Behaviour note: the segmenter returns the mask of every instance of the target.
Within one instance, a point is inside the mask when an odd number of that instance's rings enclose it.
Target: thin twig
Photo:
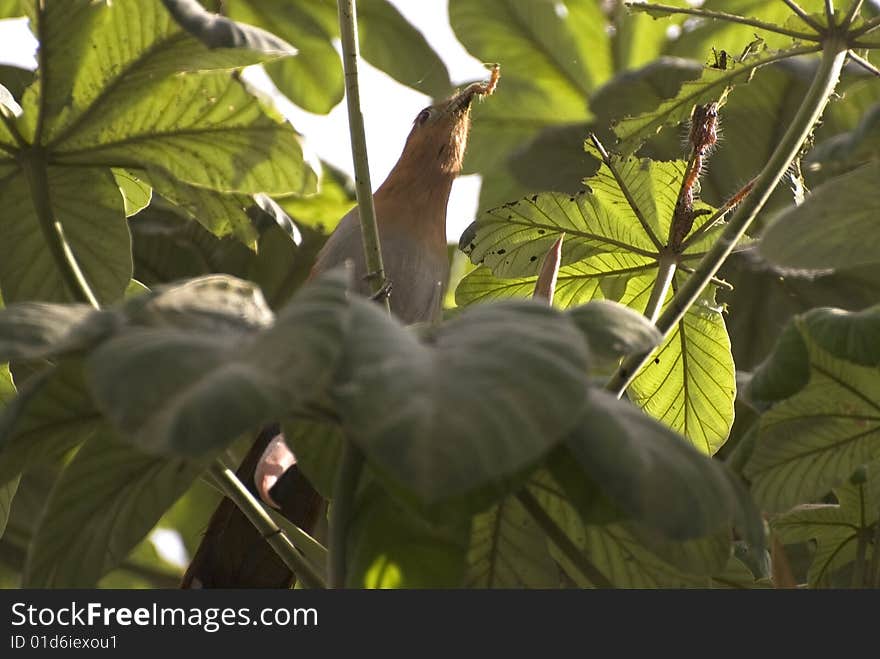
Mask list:
[[[622,179],[617,169],[613,164],[610,156],[596,135],[591,133],[589,138],[599,152],[604,164],[607,166],[624,195],[629,205],[641,224],[643,229],[658,250],[663,250],[663,244],[657,235],[656,236],[634,199],[625,183]]]
[[[824,4],[826,17],[828,24],[831,27],[835,26],[834,16],[835,12],[832,0],[824,0]]]
[[[30,191],[35,213],[44,238],[66,289],[74,301],[92,305],[96,309],[100,308],[98,300],[83,272],[64,234],[63,225],[56,218],[52,207],[48,177],[48,163],[45,151],[42,147],[34,146],[22,153],[19,159]]]
[[[715,277],[711,277],[710,283],[715,285],[721,288],[732,291],[734,290],[734,286],[728,282],[722,279]],[[687,273],[692,274],[696,271],[694,268],[683,263],[678,264],[679,269]]]
[[[219,461],[215,461],[209,469],[210,474],[226,496],[235,503],[287,566],[296,576],[298,581],[307,588],[327,588],[324,580],[265,511],[253,495],[236,476],[233,472]]]
[[[644,315],[652,324],[656,322],[673,282],[677,264],[677,256],[673,251],[667,248],[662,252],[658,262],[658,273],[647,304]]]
[[[860,27],[850,32],[848,36],[852,39],[854,39],[871,32],[879,27],[880,27],[880,16],[877,16],[867,21]]]
[[[704,224],[703,224],[682,242],[681,251],[684,252],[687,248],[705,235],[714,226],[720,221],[723,220],[724,216],[745,199],[751,192],[757,179],[753,178],[742,188],[725,202],[725,204],[711,215]]]
[[[359,54],[356,7],[355,0],[338,0],[338,12],[344,69],[346,94],[358,209],[365,257],[366,269],[370,276],[373,294],[378,293],[385,284],[385,275],[378,230],[375,214],[363,117],[361,109],[358,79],[358,60]],[[390,311],[388,296],[383,296],[385,307]]]
[[[821,34],[825,31],[826,28],[816,21],[793,0],[783,0],[784,3],[807,24]]]
[[[549,538],[581,574],[597,588],[604,588],[611,589],[615,587],[596,566],[590,561],[586,555],[553,520],[540,503],[527,488],[522,488],[516,494],[517,498],[533,519]]]
[[[841,24],[842,27],[847,28],[851,25],[860,11],[863,5],[864,0],[854,0],[850,6],[844,19]]]
[[[820,41],[820,35],[791,30],[774,24],[729,13],[695,8],[679,7],[657,4],[632,3],[628,2],[626,6],[632,10],[641,11],[649,11],[653,14],[660,13],[665,13],[670,15],[679,14],[691,15],[743,24],[798,39],[810,41]],[[819,32],[823,28],[814,22],[806,21]]]
[[[366,268],[371,280],[373,294],[378,295],[386,285],[386,281],[372,192],[363,118],[361,111],[358,78],[358,55],[359,51],[356,0],[338,0],[338,14],[345,79],[346,93],[358,205]],[[334,491],[334,501],[331,509],[329,570],[331,587],[342,587],[345,583],[348,525],[351,520],[356,488],[365,462],[360,450],[347,438],[344,445],[342,459],[337,472]],[[387,294],[378,297],[390,314],[390,303]]]
[[[347,551],[347,537],[353,513],[356,491],[364,461],[362,452],[349,440],[344,443],[342,456],[334,484],[333,501],[330,509],[329,532],[329,583],[331,588],[344,588],[346,581]]]
[[[767,164],[759,175],[752,192],[742,204],[717,241],[706,254],[691,277],[683,284],[656,322],[657,329],[665,336],[675,328],[689,308],[693,305],[735,247],[771,195],[820,117],[837,84],[846,56],[846,44],[836,38],[827,41],[820,65],[797,113]],[[620,397],[650,356],[648,352],[626,358],[605,387]]]
[[[872,74],[876,76],[880,77],[880,69],[869,62],[867,59],[863,58],[850,50],[848,53],[848,58],[852,61]]]
[[[16,124],[11,116],[4,109],[0,108],[0,117],[15,141],[19,148],[26,148],[28,144],[21,134]],[[10,153],[14,154],[17,152],[15,149],[7,148],[7,145],[0,145],[0,148],[2,148]]]

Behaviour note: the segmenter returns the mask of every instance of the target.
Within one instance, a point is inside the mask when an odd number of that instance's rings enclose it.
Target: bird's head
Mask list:
[[[439,168],[440,172],[454,177],[460,172],[465,153],[470,126],[470,110],[472,102],[476,97],[488,95],[494,91],[499,75],[499,69],[496,64],[488,82],[473,83],[446,100],[425,108],[416,116],[405,146],[403,157],[412,163],[427,168]]]

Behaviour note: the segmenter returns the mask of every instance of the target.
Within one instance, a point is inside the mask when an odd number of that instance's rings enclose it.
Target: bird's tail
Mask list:
[[[296,577],[233,502],[225,497],[215,510],[204,536],[182,580],[181,588],[289,588]],[[281,507],[281,513],[306,532],[312,532],[319,516],[323,500],[295,464],[283,474],[272,490],[272,497]],[[256,496],[254,470],[269,442],[281,432],[277,424],[263,429],[239,467],[236,474]]]

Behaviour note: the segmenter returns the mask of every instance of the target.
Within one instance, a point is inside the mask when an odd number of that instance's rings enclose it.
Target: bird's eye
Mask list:
[[[425,108],[419,113],[416,118],[416,122],[419,126],[423,124],[431,117],[431,112],[429,108]]]

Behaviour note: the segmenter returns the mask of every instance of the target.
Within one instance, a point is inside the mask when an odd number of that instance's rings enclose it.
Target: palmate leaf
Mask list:
[[[762,255],[772,262],[788,268],[814,269],[852,267],[880,262],[880,225],[876,222],[880,208],[880,191],[875,183],[880,179],[880,160],[862,166],[848,173],[827,181],[816,189],[801,205],[783,212],[764,233],[759,249]]]
[[[87,442],[64,469],[49,495],[29,548],[23,581],[26,587],[93,587],[102,576],[120,564],[175,500],[185,492],[202,470],[201,466],[145,455],[128,446],[108,441],[106,425],[103,433]]]
[[[162,306],[136,298],[126,311],[133,327],[105,341],[89,354],[86,371],[88,384],[99,408],[116,429],[141,449],[155,453],[200,457],[215,452],[244,432],[285,414],[321,392],[341,351],[341,339],[347,320],[345,297],[347,278],[341,271],[317,278],[274,318],[253,286],[227,277],[208,277],[167,290]],[[244,312],[257,307],[263,330],[257,333]],[[212,282],[222,295],[208,300]],[[126,388],[118,387],[119,378],[126,378]]]
[[[766,510],[785,510],[796,504],[816,501],[834,487],[844,482],[861,465],[880,457],[880,378],[877,373],[880,362],[880,309],[873,307],[857,314],[834,309],[817,309],[795,318],[781,337],[774,352],[756,371],[748,391],[750,398],[764,404],[775,404],[761,416],[758,440],[746,469],[756,499]]]
[[[4,213],[0,224],[5,236],[0,281],[8,300],[68,301],[71,294],[60,272],[79,269],[100,303],[118,301],[131,276],[130,241],[123,218],[141,208],[148,198],[148,186],[119,178],[121,170],[149,171],[187,186],[250,196],[259,193],[293,194],[314,191],[316,174],[303,160],[299,136],[229,74],[230,70],[267,59],[268,54],[247,48],[208,48],[177,26],[159,0],[122,0],[113,3],[61,2],[29,3],[31,24],[41,40],[35,81],[24,91],[21,102],[24,111],[12,126],[22,137],[14,136],[5,124],[0,138],[8,147],[0,158],[0,194],[16,213]],[[206,218],[206,222],[221,233],[235,229],[243,239],[254,242],[244,221],[220,226]],[[210,199],[213,192],[201,191],[190,195]]]
[[[797,53],[763,53],[749,56],[740,61],[729,60],[728,68],[724,69],[708,66],[704,67],[702,74],[698,79],[685,81],[675,96],[664,101],[652,111],[620,120],[613,129],[619,140],[616,148],[623,153],[631,153],[637,150],[643,142],[653,136],[665,127],[679,124],[689,119],[693,106],[713,102],[723,103],[732,86],[748,82],[756,69],[769,63]]]
[[[658,272],[660,247],[666,243],[686,163],[682,161],[658,162],[632,157],[612,156],[587,183],[590,189],[574,196],[551,193],[539,194],[481,214],[461,238],[460,246],[480,267],[462,279],[456,291],[456,303],[462,305],[508,297],[527,297],[533,293],[540,261],[549,246],[564,233],[563,253],[554,300],[563,309],[598,299],[610,299],[644,312]],[[687,437],[700,450],[712,454],[725,442],[732,424],[735,393],[735,372],[724,322],[711,290],[692,307],[630,388],[630,397],[647,411]],[[723,227],[720,223],[687,246],[681,257],[683,262],[699,259]],[[705,215],[694,223],[698,227],[708,219]]]
[[[807,575],[810,587],[817,587],[830,583],[834,572],[845,567],[856,558],[856,550],[859,534],[871,534],[871,526],[878,523],[880,515],[880,480],[877,476],[877,463],[868,467],[867,476],[862,482],[849,482],[835,489],[834,493],[838,500],[838,504],[805,504],[771,520],[771,527],[786,545],[811,540],[817,541],[817,547]],[[879,551],[876,547],[871,551]]]
[[[554,588],[560,584],[559,569],[549,551],[545,535],[515,495],[509,495],[488,510],[475,516],[472,521],[470,543],[467,556],[466,586],[481,588]],[[530,481],[531,487],[547,487],[555,485],[550,477],[545,474],[537,474]]]
[[[347,436],[359,446],[379,473],[393,482],[404,485],[426,504],[445,501],[498,484],[529,466],[555,446],[574,422],[573,412],[582,408],[586,400],[588,351],[577,328],[569,319],[538,302],[515,301],[473,308],[430,331],[422,341],[371,303],[352,299],[352,318],[345,356],[337,376],[336,403]]]
[[[261,26],[286,39],[299,50],[296,56],[267,64],[266,69],[275,84],[292,102],[311,112],[325,114],[343,99],[344,85],[342,65],[332,41],[339,37],[336,3],[332,0],[293,0],[289,2],[278,2],[274,0],[236,0],[227,4],[226,9],[230,16],[237,20]],[[401,83],[433,97],[446,97],[452,88],[445,65],[420,33],[386,0],[362,0],[357,8],[361,50],[364,59]]]
[[[47,173],[53,213],[62,223],[64,235],[50,240],[64,240],[69,246],[99,301],[110,302],[120,298],[131,277],[132,269],[129,232],[126,224],[123,199],[110,169],[49,167]],[[0,216],[0,230],[5,238],[0,243],[0,285],[7,303],[29,300],[61,302],[68,301],[68,294],[53,253],[47,246],[43,223],[38,216],[32,195],[45,192],[31,190],[25,176],[19,173],[0,182],[0,193],[5,209]]]
[[[755,587],[755,579],[742,563],[730,555],[730,542],[720,543],[714,538],[701,538],[685,542],[670,543],[662,548],[662,552],[655,552],[639,538],[645,532],[631,523],[621,524],[585,525],[577,511],[558,487],[546,483],[541,487],[533,487],[532,491],[544,509],[603,576],[614,586],[620,588],[703,588],[716,587],[747,588]],[[571,562],[566,555],[550,541],[549,550],[569,577],[580,587],[596,587]],[[669,562],[660,556],[671,553],[678,554],[679,560]],[[725,567],[721,570],[713,569],[720,563]]]
[[[468,546],[470,519],[459,510],[452,508],[447,516],[427,520],[413,512],[404,508],[382,488],[374,483],[362,490],[358,497],[349,534],[349,548],[346,586],[353,588],[417,588],[460,587],[465,570],[465,558]]]

